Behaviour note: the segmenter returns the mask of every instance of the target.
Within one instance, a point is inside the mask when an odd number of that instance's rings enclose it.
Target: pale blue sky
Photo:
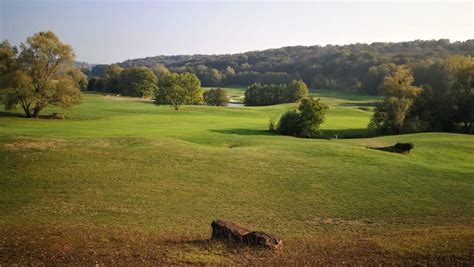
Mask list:
[[[34,33],[43,30],[52,30],[64,41],[72,45],[77,55],[77,60],[95,63],[111,63],[123,61],[127,59],[159,55],[188,54],[210,54],[233,53],[295,45],[315,45],[400,41],[447,38],[451,41],[473,39],[473,5],[471,1],[463,2],[374,2],[349,1],[341,2],[234,2],[230,1],[210,2],[133,1],[89,0],[52,0],[44,1],[0,0],[0,40],[7,39],[14,44],[18,44]]]

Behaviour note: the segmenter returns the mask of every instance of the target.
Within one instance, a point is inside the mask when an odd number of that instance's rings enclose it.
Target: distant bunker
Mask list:
[[[239,226],[231,222],[217,219],[211,223],[212,231],[212,239],[219,240],[229,241],[240,244],[244,244],[249,246],[258,247],[262,247],[272,249],[281,249],[282,245],[282,241],[278,238],[271,234],[259,231],[252,231],[245,228]]]

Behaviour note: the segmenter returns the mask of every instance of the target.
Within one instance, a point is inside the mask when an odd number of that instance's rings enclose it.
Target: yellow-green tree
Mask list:
[[[205,91],[203,95],[204,101],[207,105],[216,106],[227,106],[229,102],[229,98],[226,91],[220,88],[216,88]]]
[[[155,75],[158,79],[161,79],[166,76],[170,74],[170,72],[166,66],[158,63],[159,64],[155,64],[151,69]]]
[[[373,116],[369,125],[369,127],[373,128],[378,132],[382,134],[399,134],[403,126],[407,115],[417,95],[421,92],[421,88],[412,85],[414,79],[411,70],[403,66],[397,66],[395,70],[389,75],[385,77],[379,87],[380,92],[384,95],[384,99],[376,108]]]
[[[306,84],[301,80],[295,81],[297,80],[294,80],[284,88],[284,97],[283,101],[286,102],[294,102],[299,101],[305,97],[308,93],[308,88]]]
[[[181,74],[173,73],[168,75],[159,80],[158,85],[158,89],[155,95],[155,104],[160,105],[168,104],[176,110],[180,110],[179,109],[181,105],[198,104],[202,102],[203,98],[203,92],[200,81],[195,74],[186,72]]]
[[[149,69],[145,67],[132,67],[124,70],[120,75],[118,83],[118,87],[123,95],[131,96],[146,97],[152,97],[156,92],[157,88],[157,78],[153,72]]]
[[[329,107],[320,101],[320,99],[315,99],[312,97],[302,98],[298,110],[291,110],[282,115],[280,119],[276,130],[279,134],[304,137],[309,138],[315,138],[321,136],[320,125],[325,121],[325,112]]]
[[[12,109],[18,106],[22,108],[27,117],[38,117],[40,112],[46,107],[52,105],[67,108],[79,103],[81,99],[81,95],[79,87],[80,77],[79,79],[73,62],[74,56],[72,48],[68,45],[60,41],[58,37],[52,32],[40,32],[27,38],[26,44],[21,44],[19,54],[17,49],[5,41],[0,46],[0,88],[4,97],[4,101],[6,109]]]

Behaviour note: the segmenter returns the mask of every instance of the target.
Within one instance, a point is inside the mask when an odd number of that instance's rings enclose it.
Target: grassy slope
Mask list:
[[[474,201],[473,136],[438,133],[417,134],[365,139],[311,140],[271,135],[265,131],[269,116],[277,116],[295,105],[291,104],[264,107],[234,108],[187,106],[176,112],[166,107],[157,107],[150,103],[133,99],[120,100],[88,94],[83,104],[68,113],[66,121],[32,120],[14,117],[0,117],[0,160],[2,167],[0,174],[0,222],[6,225],[68,225],[126,227],[165,236],[204,236],[208,234],[210,221],[215,218],[227,218],[253,228],[271,231],[289,241],[304,238],[321,238],[322,233],[341,239],[341,233],[360,234],[366,239],[386,250],[431,253],[438,251],[455,254],[472,253],[472,246],[466,241],[473,237]],[[331,135],[367,133],[365,129],[371,113],[360,108],[371,98],[347,95],[331,95],[325,91],[317,93],[331,108],[323,128]],[[386,146],[405,141],[415,143],[415,149],[411,155],[401,155],[370,149],[366,146]],[[191,256],[202,255],[201,250]]]

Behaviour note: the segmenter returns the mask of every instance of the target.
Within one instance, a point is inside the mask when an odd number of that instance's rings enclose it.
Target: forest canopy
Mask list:
[[[422,62],[439,60],[455,54],[464,55],[474,55],[474,39],[462,42],[451,42],[445,39],[427,41],[421,40],[407,42],[362,44],[315,46],[294,46],[235,54],[213,55],[193,55],[159,56],[128,60],[117,65],[125,68],[135,66],[144,66],[152,68],[159,64],[174,72],[187,72],[194,73],[201,81],[203,86],[218,86],[235,85],[248,86],[254,83],[270,84],[286,84],[292,81],[301,79],[312,89],[325,89],[348,90],[373,94],[377,94],[378,85],[393,66],[389,64],[414,66]],[[103,75],[107,65],[97,65],[87,71],[89,77]],[[415,86],[424,82],[418,80],[418,73],[414,70]]]

